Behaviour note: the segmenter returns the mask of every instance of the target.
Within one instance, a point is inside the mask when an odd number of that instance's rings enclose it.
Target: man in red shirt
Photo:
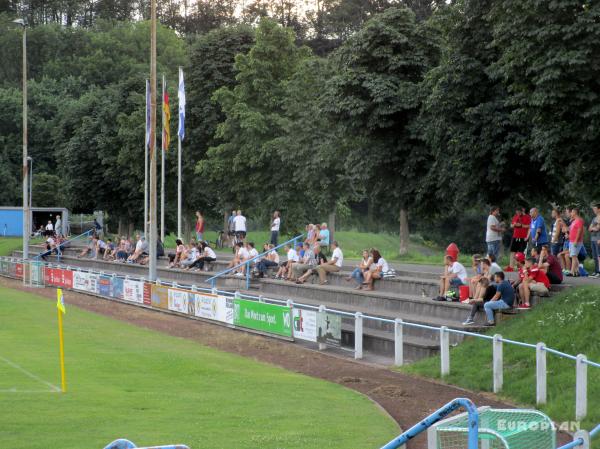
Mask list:
[[[571,259],[571,270],[570,275],[575,277],[579,275],[579,262],[578,257],[583,247],[584,229],[584,220],[580,217],[578,207],[571,208],[571,222],[569,228],[569,255]]]
[[[511,221],[511,227],[513,230],[513,234],[510,249],[510,259],[509,266],[505,267],[505,271],[509,272],[514,271],[515,259],[515,253],[525,253],[530,230],[531,220],[531,216],[525,212],[525,207],[518,207]]]
[[[539,252],[536,248],[532,248],[531,256],[537,260],[538,267],[545,272],[551,284],[561,284],[563,280],[563,275],[562,268],[558,260],[551,252],[548,245],[544,245]]]
[[[535,258],[531,257],[526,260],[523,272],[523,279],[519,287],[519,292],[522,302],[519,306],[519,309],[530,309],[530,299],[531,293],[536,293],[542,296],[548,296],[549,292],[550,282],[545,272],[538,267]]]

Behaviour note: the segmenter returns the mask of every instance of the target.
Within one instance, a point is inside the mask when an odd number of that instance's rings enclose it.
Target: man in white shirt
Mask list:
[[[500,212],[499,207],[493,206],[490,210],[490,214],[487,219],[486,236],[487,254],[492,254],[497,259],[499,258],[500,248],[503,234],[505,230],[498,219]]]
[[[245,239],[246,235],[246,217],[243,216],[241,210],[238,210],[233,220],[234,228],[234,230],[239,239],[241,240]]]
[[[51,220],[48,220],[48,222],[45,228],[45,235],[48,236],[53,236],[54,234],[54,228]]]
[[[273,219],[271,225],[271,239],[270,243],[274,246],[278,246],[278,239],[280,228],[281,220],[279,211],[275,211],[273,215]]]
[[[467,276],[467,272],[464,266],[460,263],[456,261],[455,262],[451,256],[445,256],[445,271],[443,276],[441,276],[440,285],[440,291],[439,296],[443,298],[450,287],[459,287],[466,284]]]
[[[333,250],[331,258],[328,262],[319,266],[316,270],[319,276],[320,281],[320,285],[324,285],[328,283],[327,278],[326,280],[327,273],[334,272],[340,272],[343,265],[343,254],[339,246],[337,241],[333,241],[331,244],[332,251]]]

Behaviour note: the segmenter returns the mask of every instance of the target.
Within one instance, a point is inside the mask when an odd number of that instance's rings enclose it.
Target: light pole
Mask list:
[[[26,41],[26,23],[24,19],[15,19],[13,22],[22,26],[23,30],[22,51],[23,99],[22,113],[23,127],[23,148],[22,163],[23,187],[22,185],[23,195],[23,258],[26,261],[29,257],[29,238],[31,230],[29,223],[30,214],[28,196],[28,159],[27,155],[28,151],[27,118],[28,114],[27,107],[27,64]]]
[[[33,158],[30,156],[28,156],[27,159],[29,166],[29,208],[31,211],[32,207],[32,189],[33,169]]]
[[[149,179],[150,183],[149,228],[149,272],[148,276],[150,281],[155,281],[157,276],[157,169],[156,146],[156,99],[157,77],[156,58],[157,54],[156,49],[156,30],[157,26],[156,9],[156,0],[151,0],[151,25],[150,84],[151,101],[150,116],[150,175]]]

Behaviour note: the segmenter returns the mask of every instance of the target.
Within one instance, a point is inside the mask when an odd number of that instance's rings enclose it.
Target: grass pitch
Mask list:
[[[68,306],[68,292],[66,293],[65,340],[68,393],[56,393],[54,386],[60,385],[58,355],[57,316],[55,304],[38,296],[0,287],[0,440],[2,447],[26,449],[100,449],[117,437],[125,437],[140,445],[183,443],[194,449],[307,449],[339,448],[364,449],[378,448],[399,432],[396,424],[365,397],[340,386],[204,347],[193,342],[153,332]]]

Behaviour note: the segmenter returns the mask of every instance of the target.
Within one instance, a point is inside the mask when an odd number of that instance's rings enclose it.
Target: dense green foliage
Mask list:
[[[218,229],[224,212],[241,206],[257,224],[265,225],[273,208],[283,210],[286,232],[298,230],[307,222],[332,219],[334,212],[342,222],[354,223],[352,215],[366,217],[366,228],[396,230],[402,216],[431,236],[451,234],[471,250],[483,239],[482,222],[488,204],[497,203],[510,209],[516,204],[536,205],[546,212],[550,204],[587,203],[600,197],[600,187],[591,181],[600,167],[596,153],[600,140],[600,4],[570,0],[517,1],[461,0],[450,2],[415,0],[391,4],[385,0],[318,1],[301,14],[293,2],[254,1],[241,8],[234,0],[176,8],[177,3],[160,3],[159,71],[167,74],[174,112],[177,66],[184,65],[188,90],[187,129],[183,159],[185,221],[189,224],[194,210],[201,208]],[[40,206],[58,202],[76,210],[103,209],[122,222],[141,226],[144,118],[144,82],[148,69],[148,22],[126,22],[133,17],[146,17],[147,4],[99,3],[89,17],[81,5],[71,26],[61,2],[54,16],[31,6],[30,50],[30,146],[37,178],[33,198]],[[0,16],[0,56],[8,62],[0,67],[0,174],[6,182],[0,196],[2,205],[19,202],[20,154],[20,31],[9,22],[16,4],[8,2]],[[167,154],[167,226],[173,228],[175,215],[175,156]],[[467,234],[459,222],[469,224]]]
[[[220,352],[191,341],[154,332],[69,306],[69,292],[64,292],[67,311],[64,320],[67,394],[51,393],[48,386],[4,362],[8,360],[47,382],[59,385],[58,345],[55,302],[16,290],[1,288],[0,316],[10,316],[0,330],[3,362],[0,366],[0,415],[3,423],[0,434],[3,446],[33,449],[62,449],[66,447],[102,447],[118,437],[126,437],[141,446],[172,443],[182,443],[194,448],[209,448],[274,449],[284,446],[289,449],[314,448],[379,447],[399,432],[396,423],[367,398],[338,385],[301,375],[235,355]]]
[[[578,287],[557,295],[518,318],[499,323],[489,334],[500,334],[507,339],[534,344],[542,341],[548,347],[573,355],[581,353],[596,363],[600,360],[600,347],[597,343],[600,333],[597,323],[600,318],[600,287]],[[492,391],[492,346],[490,341],[473,338],[450,350],[451,372],[445,381],[471,390]],[[504,344],[503,354],[504,368],[504,387],[501,395],[514,402],[535,406],[536,387],[535,382],[536,358],[534,349]],[[572,420],[575,415],[575,361],[548,354],[548,404],[539,408],[551,416],[556,423]],[[404,371],[436,378],[440,376],[440,357],[432,357],[407,366]],[[588,371],[588,398],[598,397],[600,391],[600,369],[589,366]],[[592,428],[600,419],[600,410],[591,406],[587,417],[581,424],[582,428]]]

